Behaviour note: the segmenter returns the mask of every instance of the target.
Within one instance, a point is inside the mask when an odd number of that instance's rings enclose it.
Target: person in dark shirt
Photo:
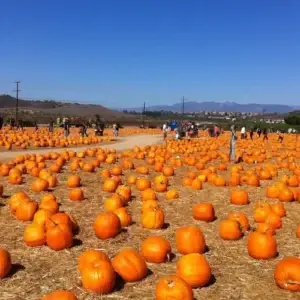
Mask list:
[[[263,131],[263,141],[268,140],[268,131],[266,127]]]
[[[250,134],[250,139],[253,140],[254,130],[252,129],[250,129],[249,136]]]
[[[4,117],[0,116],[0,131],[2,129],[3,125],[3,118]]]
[[[66,139],[68,137],[70,132],[69,129],[69,120],[67,119],[65,119],[63,125],[64,131],[64,135]]]
[[[52,119],[49,123],[49,125],[48,129],[50,133],[53,133],[54,127],[54,122]]]

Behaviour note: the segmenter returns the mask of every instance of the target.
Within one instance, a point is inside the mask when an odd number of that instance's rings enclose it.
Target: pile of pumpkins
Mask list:
[[[269,259],[277,256],[277,245],[274,233],[283,226],[281,221],[286,215],[285,202],[300,201],[299,185],[300,181],[300,169],[295,160],[300,157],[300,143],[286,143],[286,151],[272,156],[264,149],[253,151],[254,141],[251,148],[242,140],[239,145],[245,145],[244,151],[238,154],[249,165],[259,161],[253,168],[244,170],[243,165],[235,164],[231,166],[228,179],[217,173],[225,170],[229,167],[227,154],[222,148],[228,149],[228,141],[224,138],[217,141],[212,139],[169,142],[165,145],[138,147],[118,153],[114,150],[90,149],[81,152],[65,151],[59,154],[54,152],[43,155],[30,155],[19,156],[14,160],[0,166],[0,174],[7,177],[11,184],[20,184],[23,180],[23,175],[27,173],[36,178],[31,187],[32,191],[38,193],[56,186],[55,173],[59,173],[64,165],[68,164],[70,171],[94,172],[103,162],[111,165],[111,169],[101,169],[102,190],[110,195],[104,202],[104,211],[98,214],[93,224],[95,235],[102,240],[112,239],[120,233],[122,228],[132,225],[132,218],[125,206],[132,199],[131,184],[139,191],[142,202],[141,215],[141,223],[144,228],[153,230],[162,229],[165,224],[165,215],[157,200],[157,193],[165,192],[166,200],[179,199],[179,192],[175,189],[169,189],[169,177],[174,176],[176,169],[184,166],[195,167],[198,171],[188,171],[182,182],[183,186],[196,190],[204,189],[206,181],[219,187],[228,185],[232,187],[228,203],[236,205],[246,205],[250,202],[248,192],[242,188],[243,184],[254,187],[260,186],[262,180],[269,180],[277,176],[280,168],[288,168],[294,175],[284,176],[274,184],[266,187],[266,197],[280,200],[275,204],[261,202],[257,203],[253,215],[257,227],[247,235],[247,249],[250,256],[255,259]],[[81,275],[82,285],[86,290],[102,294],[111,293],[115,287],[117,275],[125,282],[138,282],[148,275],[147,263],[164,263],[170,260],[172,253],[170,242],[162,237],[153,235],[141,242],[140,251],[130,248],[122,249],[112,258],[100,250],[87,250],[78,257],[78,269]],[[24,230],[24,241],[27,246],[34,247],[46,245],[57,252],[72,246],[74,236],[79,229],[75,219],[72,215],[59,211],[59,205],[54,195],[50,192],[43,196],[39,204],[33,200],[24,192],[18,192],[9,199],[9,206],[12,214],[20,221],[33,221]],[[182,255],[176,263],[176,273],[161,278],[156,285],[156,299],[193,299],[193,289],[207,286],[212,280],[212,270],[205,256],[207,247],[204,235],[196,225],[178,228],[175,233],[177,251]],[[300,259],[295,257],[285,257],[276,266],[274,273],[275,282],[280,288],[292,291],[300,291]],[[243,212],[233,212],[220,222],[219,235],[224,240],[239,240],[250,228],[249,220]],[[215,221],[215,209],[211,203],[198,203],[192,207],[193,219],[208,222]],[[69,197],[70,201],[82,201],[84,197],[80,175],[70,175],[65,185],[70,188]],[[0,249],[0,278],[7,276],[11,268],[10,254],[4,249]],[[42,300],[61,299],[77,299],[73,292],[58,290],[45,296]],[[126,185],[121,181],[124,169],[134,169],[139,176],[131,175],[126,178]],[[147,176],[153,169],[161,173],[150,180]],[[133,159],[145,161],[147,165],[135,167]],[[221,161],[218,165],[206,167],[208,163],[217,159]],[[271,157],[277,157],[277,164],[264,162]],[[274,144],[272,151],[278,150],[281,146]],[[300,225],[295,234],[300,238]],[[47,168],[47,160],[53,160]],[[0,185],[0,197],[4,188]]]

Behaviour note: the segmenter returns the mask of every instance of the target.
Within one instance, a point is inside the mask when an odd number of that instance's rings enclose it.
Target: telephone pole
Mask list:
[[[145,102],[144,102],[142,114],[142,125],[144,129],[144,124],[145,110]]]
[[[19,98],[19,94],[20,90],[19,89],[19,85],[20,81],[16,81],[14,82],[16,85],[16,90],[13,91],[16,92],[16,105],[15,118],[16,124],[18,121],[18,114]]]
[[[185,99],[183,95],[182,100],[182,113],[181,111],[182,117],[182,121],[184,118],[184,112],[185,106],[184,108],[185,104]]]

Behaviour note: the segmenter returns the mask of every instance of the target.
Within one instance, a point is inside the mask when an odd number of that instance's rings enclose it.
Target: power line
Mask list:
[[[17,123],[18,121],[18,114],[19,98],[19,92],[22,90],[19,90],[19,85],[20,81],[16,81],[14,82],[16,85],[16,90],[12,90],[15,92],[16,92],[16,106],[15,117]]]
[[[181,115],[182,113],[182,120],[184,117],[185,103],[185,99],[183,95],[182,100],[182,110]]]

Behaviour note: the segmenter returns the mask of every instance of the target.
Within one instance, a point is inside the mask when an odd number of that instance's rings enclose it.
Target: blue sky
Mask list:
[[[300,105],[300,0],[209,0],[204,1],[136,0],[72,0],[0,0],[0,93],[10,93],[14,87],[13,80],[21,80],[21,98],[68,100],[89,103],[97,103],[112,107],[127,107],[140,106],[145,100],[148,106],[156,104],[175,104],[183,95],[190,101],[235,101],[241,103],[255,102]]]

